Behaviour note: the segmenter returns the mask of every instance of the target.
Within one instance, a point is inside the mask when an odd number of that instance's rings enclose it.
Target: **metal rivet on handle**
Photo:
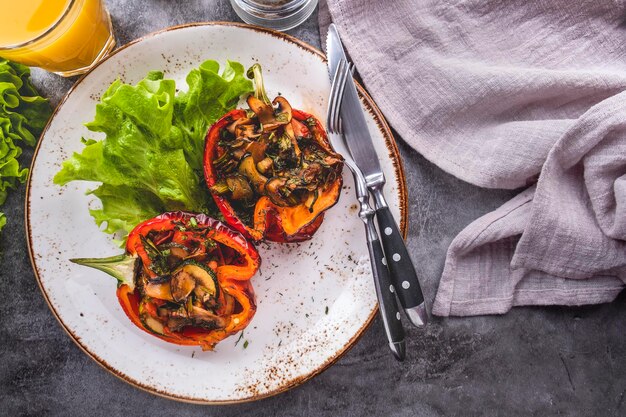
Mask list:
[[[392,234],[392,229],[390,227],[386,227],[384,231],[384,233],[388,236]]]
[[[410,287],[410,283],[408,281],[404,281],[402,282],[402,286],[404,289],[408,289]]]
[[[393,254],[392,258],[395,262],[399,262],[401,258],[402,257],[398,254],[397,253]]]
[[[386,266],[387,264],[386,258],[384,256],[382,259],[382,264]]]

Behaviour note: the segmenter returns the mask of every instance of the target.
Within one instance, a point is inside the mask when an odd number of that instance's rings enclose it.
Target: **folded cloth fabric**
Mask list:
[[[626,281],[626,93],[626,2],[603,0],[572,2],[565,0],[539,1],[423,1],[329,0],[320,9],[320,29],[334,21],[364,83],[390,123],[407,143],[447,172],[481,187],[512,189],[531,186],[508,203],[472,223],[456,237],[450,246],[432,313],[443,316],[503,313],[516,305],[575,305],[606,302],[615,299]]]

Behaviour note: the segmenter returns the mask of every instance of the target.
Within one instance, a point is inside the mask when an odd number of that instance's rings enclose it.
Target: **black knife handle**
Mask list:
[[[381,241],[386,255],[387,265],[390,271],[393,284],[401,304],[403,308],[408,309],[421,305],[424,301],[423,293],[413,264],[400,231],[385,201],[380,190],[376,191],[372,190],[376,204],[376,216],[379,227]],[[376,196],[377,192],[382,195]]]
[[[405,335],[397,302],[392,287],[389,272],[385,264],[384,253],[380,241],[376,235],[375,227],[370,218],[364,221],[366,230],[368,247],[376,291],[379,304],[379,310],[383,323],[389,344],[395,358],[400,361],[403,361],[405,357]]]

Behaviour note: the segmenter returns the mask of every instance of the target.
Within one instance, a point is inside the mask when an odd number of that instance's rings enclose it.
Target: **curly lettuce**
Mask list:
[[[246,78],[244,68],[240,63],[228,61],[220,74],[220,64],[209,59],[190,72],[186,79],[188,86],[187,91],[177,93],[175,82],[164,78],[163,72],[152,71],[136,85],[123,84],[119,79],[109,87],[97,105],[95,119],[85,125],[91,131],[105,133],[105,140],[83,139],[84,149],[64,162],[61,169],[54,177],[54,183],[61,185],[78,180],[100,182],[100,186],[89,192],[101,201],[101,207],[89,210],[97,225],[103,226],[106,233],[118,233],[123,237],[139,223],[165,211],[182,210],[215,214],[210,197],[203,182],[202,165],[204,138],[209,127],[222,115],[236,106],[240,96],[253,90],[251,81]]]
[[[22,150],[19,144],[23,143],[29,146],[34,146],[51,113],[51,109],[47,100],[40,96],[30,81],[30,71],[28,67],[0,58],[0,206],[5,203],[9,189],[15,189],[17,185],[26,181],[28,174],[28,168],[23,167],[19,160]],[[0,231],[7,222],[5,215],[0,212]]]

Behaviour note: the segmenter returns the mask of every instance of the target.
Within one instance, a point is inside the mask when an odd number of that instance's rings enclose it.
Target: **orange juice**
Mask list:
[[[0,0],[0,8],[3,12],[0,21],[0,56],[30,66],[37,66],[67,76],[84,72],[111,50],[115,43],[112,34],[110,18],[102,0]]]

